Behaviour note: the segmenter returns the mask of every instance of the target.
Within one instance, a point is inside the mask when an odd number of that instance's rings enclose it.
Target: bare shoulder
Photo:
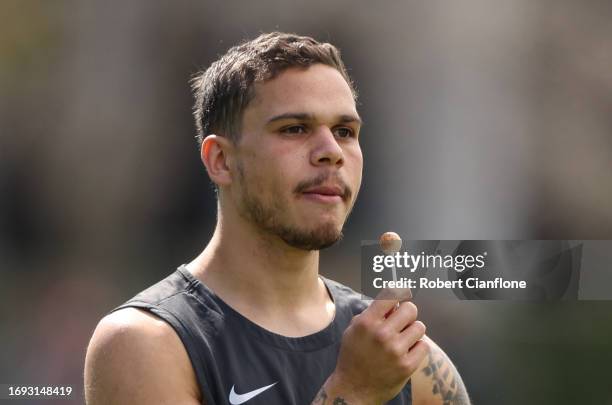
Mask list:
[[[458,371],[446,353],[432,340],[426,336],[424,338],[427,342],[430,348],[429,353],[411,377],[413,402],[416,405],[469,405],[471,404],[463,381]]]
[[[200,394],[193,369],[186,351],[180,339],[172,327],[162,320],[144,311],[133,308],[125,308],[108,315],[99,322],[88,346],[85,364],[85,396],[87,405],[108,404],[180,404],[200,404]]]

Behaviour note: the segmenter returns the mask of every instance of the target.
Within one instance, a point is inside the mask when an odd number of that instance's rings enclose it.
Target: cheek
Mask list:
[[[260,195],[275,199],[279,199],[284,195],[284,191],[291,190],[292,169],[291,162],[283,162],[273,157],[254,154],[245,159],[245,179],[250,190]]]
[[[357,147],[347,151],[345,155],[347,158],[347,167],[349,171],[351,179],[356,190],[358,190],[360,186],[362,177],[363,163],[363,158],[361,150],[359,147]]]

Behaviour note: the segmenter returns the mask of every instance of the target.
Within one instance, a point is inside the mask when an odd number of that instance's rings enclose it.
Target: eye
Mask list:
[[[280,130],[281,133],[288,134],[302,134],[306,133],[306,128],[302,125],[291,125],[293,126],[286,127]]]
[[[350,128],[344,127],[341,127],[334,129],[334,132],[337,137],[342,138],[349,138],[354,136],[354,131]]]

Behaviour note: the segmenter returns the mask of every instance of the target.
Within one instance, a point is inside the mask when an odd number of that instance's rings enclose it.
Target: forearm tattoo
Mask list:
[[[311,405],[351,405],[342,398],[340,397],[336,397],[333,401],[328,403],[327,400],[328,400],[328,396],[323,387],[317,394]]]
[[[433,385],[432,390],[433,395],[440,395],[444,405],[470,405],[470,403],[465,386],[460,376],[455,368],[445,354],[437,349],[433,348],[428,355],[428,364],[422,371],[426,376],[431,377]]]

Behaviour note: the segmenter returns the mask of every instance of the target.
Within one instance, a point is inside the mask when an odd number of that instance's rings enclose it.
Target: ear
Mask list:
[[[209,176],[213,182],[219,186],[231,184],[232,179],[231,172],[232,162],[233,144],[228,138],[214,134],[208,136],[203,140],[200,151],[201,159],[207,170]]]

